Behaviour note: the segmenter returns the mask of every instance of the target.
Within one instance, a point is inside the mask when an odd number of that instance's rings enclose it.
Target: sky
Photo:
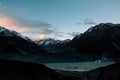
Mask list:
[[[33,40],[37,40],[47,38],[51,38],[63,40],[66,39],[71,39],[76,35],[85,32],[87,29],[100,23],[104,23],[108,22],[115,23],[120,23],[120,0],[0,0],[0,26],[2,26],[8,29],[17,31],[18,32],[25,36],[27,36]]]

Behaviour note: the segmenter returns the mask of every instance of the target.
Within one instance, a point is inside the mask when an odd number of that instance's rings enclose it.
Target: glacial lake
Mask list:
[[[114,62],[77,62],[75,63],[45,63],[44,65],[52,69],[58,70],[71,71],[87,71],[101,67],[102,67],[116,63]]]

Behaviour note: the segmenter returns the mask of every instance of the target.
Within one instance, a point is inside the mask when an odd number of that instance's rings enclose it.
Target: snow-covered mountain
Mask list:
[[[104,23],[100,23],[102,24],[99,24],[95,26],[90,28],[85,32],[81,34],[76,36],[71,40],[65,40],[63,41],[51,39],[46,39],[38,42],[39,45],[49,52],[54,53],[64,53],[64,55],[69,54],[70,54],[76,57],[81,60],[99,60],[103,57],[106,57],[106,59],[110,60],[114,58],[114,60],[118,60],[120,57],[120,53],[119,55],[120,51],[120,24]]]
[[[23,54],[30,53],[42,53],[40,54],[47,52],[39,46],[27,37],[25,37],[15,31],[11,31],[5,28],[0,26],[0,46],[1,44],[0,49],[0,53],[6,53],[4,52],[8,53],[12,52],[10,53],[17,53],[15,52],[21,53],[25,53]]]
[[[47,39],[41,40],[37,43],[46,50],[51,53],[63,53],[65,49],[65,45],[70,42],[70,39],[62,40],[64,41],[60,40],[57,40],[49,38]]]
[[[84,33],[79,36],[81,37],[77,37],[77,36],[74,38],[73,39],[71,42],[71,43],[76,49],[75,53],[76,52],[82,54],[88,55],[92,57],[92,56],[101,57],[114,58],[116,60],[120,60],[119,57],[120,59],[120,53],[119,55],[120,51],[120,24],[104,23],[100,23],[102,24],[99,24],[95,26],[90,28]]]

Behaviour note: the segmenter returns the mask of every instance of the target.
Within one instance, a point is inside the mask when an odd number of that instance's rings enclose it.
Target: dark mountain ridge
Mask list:
[[[74,43],[72,44],[77,43],[77,45],[73,45],[76,47],[76,52],[85,54],[90,55],[104,56],[105,57],[114,58],[114,59],[119,61],[120,56],[119,52],[120,54],[120,24],[104,23],[100,23],[102,24],[97,25],[94,27],[92,27],[89,29],[78,38],[77,39],[75,38],[70,42]]]
[[[0,45],[1,43],[0,49],[0,53],[4,53],[7,52],[5,53],[10,52],[8,53],[12,52],[10,53],[16,53],[16,52],[25,54],[28,53],[42,53],[43,54],[47,52],[39,46],[27,37],[25,37],[15,31],[11,31],[3,27],[0,27]]]
[[[104,57],[112,59],[119,61],[120,56],[119,52],[120,54],[120,24],[106,23],[102,23],[100,24],[99,24],[95,26],[88,29],[88,30],[81,34],[74,37],[73,39],[68,41],[69,42],[64,43],[64,41],[58,41],[61,43],[57,43],[53,41],[55,40],[47,40],[49,41],[44,40],[41,42],[46,42],[48,44],[46,45],[42,44],[38,44],[46,50],[48,51],[53,50],[53,47],[55,47],[54,49],[58,50],[57,51],[56,53],[62,54],[75,56],[77,58],[83,60],[87,59],[89,60],[93,60],[102,59],[100,58]]]

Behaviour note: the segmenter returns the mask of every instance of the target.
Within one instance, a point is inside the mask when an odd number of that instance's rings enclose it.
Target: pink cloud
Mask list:
[[[23,24],[17,20],[11,17],[4,14],[0,14],[0,26],[2,26],[8,29],[13,30],[14,30],[21,33],[28,32],[30,29],[24,26],[24,24]]]

